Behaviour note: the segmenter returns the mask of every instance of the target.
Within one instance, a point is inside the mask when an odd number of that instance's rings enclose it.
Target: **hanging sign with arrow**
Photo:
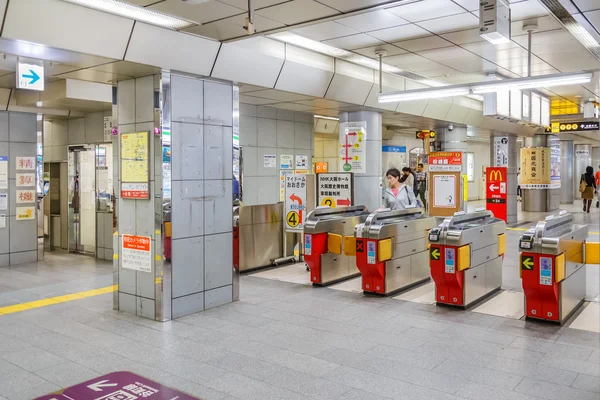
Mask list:
[[[486,170],[486,209],[492,211],[495,217],[507,221],[507,167],[488,167]]]
[[[320,206],[326,206],[332,208],[348,206],[353,205],[353,177],[352,173],[323,173],[321,174],[317,174],[317,183],[318,187],[317,196],[317,204]]]
[[[284,212],[285,220],[285,227],[286,231],[303,231],[304,219],[306,217],[307,205],[307,176],[303,174],[291,174],[285,176],[285,208]]]
[[[360,173],[366,173],[367,133],[367,121],[361,121],[359,122],[348,122],[340,124],[339,133],[339,143],[340,151],[339,158],[340,170],[347,172]]]
[[[17,62],[16,81],[16,85],[18,89],[23,89],[39,91],[44,91],[44,68],[43,64],[38,65],[34,64],[27,63]]]
[[[36,398],[36,400],[85,400],[108,399],[134,400],[138,399],[159,400],[173,399],[182,400],[198,400],[198,398],[190,396],[178,391],[162,385],[130,372],[114,372],[65,389],[61,393],[48,395]]]

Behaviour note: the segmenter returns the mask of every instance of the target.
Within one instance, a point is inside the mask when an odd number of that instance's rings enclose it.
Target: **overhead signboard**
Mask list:
[[[16,80],[16,84],[18,89],[23,89],[39,91],[44,91],[44,66],[20,62],[17,63]]]
[[[416,132],[416,138],[419,139],[431,138],[435,138],[435,131],[429,130],[421,130]]]
[[[340,169],[346,172],[361,173],[366,173],[367,135],[367,121],[361,121],[359,122],[348,122],[340,124],[339,135],[339,140],[340,154],[339,158],[340,164]]]
[[[285,227],[286,231],[303,231],[304,222],[307,212],[307,176],[303,174],[291,174],[285,176]]]
[[[486,209],[492,211],[495,217],[507,221],[507,167],[488,167],[486,170]]]
[[[462,168],[462,152],[435,152],[429,154],[428,161],[428,167],[429,171],[434,172],[460,172]]]
[[[587,122],[576,122],[572,123],[552,122],[550,129],[547,129],[548,132],[555,133],[569,132],[588,131],[595,131],[600,130],[600,121],[589,121]]]
[[[325,206],[333,208],[353,205],[353,181],[351,173],[323,173],[317,175],[318,188],[317,197],[317,204],[320,206]]]

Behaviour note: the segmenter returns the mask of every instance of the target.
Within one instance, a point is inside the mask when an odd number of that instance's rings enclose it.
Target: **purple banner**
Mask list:
[[[65,389],[62,394],[52,395],[48,395],[37,398],[36,400],[136,400],[140,399],[159,400],[199,400],[198,398],[187,395],[183,393],[129,372],[114,372]]]

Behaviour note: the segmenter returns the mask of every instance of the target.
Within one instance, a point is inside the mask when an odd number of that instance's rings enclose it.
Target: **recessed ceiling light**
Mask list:
[[[63,1],[120,16],[158,26],[170,29],[178,30],[197,25],[196,23],[181,19],[172,16],[157,12],[147,8],[141,7],[115,0],[63,0]]]

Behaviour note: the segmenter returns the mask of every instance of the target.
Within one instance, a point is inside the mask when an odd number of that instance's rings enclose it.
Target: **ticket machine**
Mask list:
[[[348,249],[345,248],[344,237],[352,235],[356,225],[366,220],[369,215],[366,206],[351,206],[334,208],[319,208],[313,211],[307,216],[304,227],[305,244],[304,259],[310,269],[310,281],[317,286],[324,286],[360,275],[354,257],[348,254]]]
[[[466,308],[499,290],[502,284],[502,270],[503,258],[506,248],[506,225],[504,221],[494,217],[491,211],[479,209],[472,213],[458,212],[447,218],[438,226],[429,232],[429,262],[431,270],[431,275],[435,283],[437,303],[462,307]]]
[[[525,299],[525,318],[546,320],[562,324],[583,302],[586,295],[585,242],[588,235],[588,225],[576,225],[573,220],[573,216],[562,210],[558,215],[549,216],[523,234],[519,240],[520,260],[520,271]]]
[[[435,226],[435,217],[425,217],[423,208],[411,208],[397,211],[378,211],[370,215],[363,224],[356,225],[355,234],[356,263],[362,276],[362,288],[365,293],[384,295],[391,295],[406,290],[429,280],[430,276],[427,261],[428,257],[427,246],[427,231]]]

